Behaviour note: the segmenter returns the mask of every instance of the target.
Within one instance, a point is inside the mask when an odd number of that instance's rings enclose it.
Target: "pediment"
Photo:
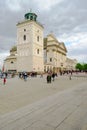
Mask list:
[[[47,37],[47,44],[50,45],[57,45],[58,47],[59,43],[58,41],[53,34],[49,34]]]
[[[50,46],[54,46],[58,47],[66,52],[67,52],[67,50],[64,43],[63,42],[59,42],[55,37],[53,34],[49,34],[48,36],[47,34],[47,45]]]

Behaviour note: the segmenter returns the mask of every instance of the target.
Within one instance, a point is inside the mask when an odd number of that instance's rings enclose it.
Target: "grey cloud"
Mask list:
[[[84,48],[79,49],[79,52],[78,49],[78,45],[77,48],[73,49],[71,48],[68,52],[71,56],[73,53],[73,56],[80,55],[82,54],[87,56],[87,49],[86,48],[82,49]]]
[[[38,3],[34,0],[30,1],[31,0],[26,0],[18,1],[20,5],[20,10],[11,10],[8,6],[6,2],[6,0],[2,0],[4,1],[0,1],[0,49],[2,46],[3,50],[3,51],[7,49],[9,52],[9,48],[16,42],[16,26],[17,22],[18,22],[24,19],[24,14],[30,11],[31,8],[33,13],[34,11],[38,16],[38,20],[42,25],[43,23],[44,29],[44,33],[45,35],[52,31],[55,35],[57,37],[61,37],[63,34],[72,35],[76,33],[83,32],[87,32],[87,12],[87,0],[63,0],[59,3],[55,5],[54,5],[48,10],[44,9],[44,5],[42,11],[39,7]],[[0,51],[1,53],[1,49]]]
[[[46,12],[41,16],[44,16],[44,23],[46,23],[46,28],[49,30],[47,31],[52,30],[54,31],[56,35],[63,33],[70,33],[72,32],[73,34],[74,30],[75,30],[76,33],[80,31],[85,31],[85,25],[87,22],[87,16],[86,18],[87,12],[87,1],[85,0],[82,2],[83,1],[79,0],[69,1],[71,0],[66,0],[57,5],[52,8],[52,10],[50,10],[47,14]],[[76,30],[74,29],[78,26],[79,29],[77,30]],[[83,26],[82,30],[80,30],[80,27],[81,27]],[[81,5],[80,2],[80,1],[81,1]]]

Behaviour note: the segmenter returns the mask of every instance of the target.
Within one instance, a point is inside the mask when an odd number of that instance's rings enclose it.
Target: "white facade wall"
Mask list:
[[[75,59],[66,58],[66,69],[69,70],[76,70],[75,65],[76,67],[77,61],[76,59]]]
[[[29,23],[19,24],[17,27],[17,70],[18,72],[23,71],[31,71],[32,69],[32,42],[31,44],[32,40],[32,26],[31,21],[29,25]],[[24,40],[24,34],[26,36],[26,40]]]
[[[17,65],[17,58],[13,59],[15,58],[10,58],[10,55],[9,58],[7,57],[4,63],[4,71],[10,71],[15,70],[16,71],[17,67],[16,69]]]
[[[38,72],[39,70],[41,72],[42,71],[43,73],[44,69],[44,58],[43,45],[43,28],[37,24],[35,22],[33,25],[33,66],[34,70]]]
[[[17,55],[18,53],[17,60],[17,69],[18,73],[20,71],[28,71],[26,72],[35,71],[44,71],[43,53],[43,28],[38,24],[34,21],[28,21],[30,22],[25,22],[17,25]],[[24,35],[26,36],[26,40],[24,40]],[[39,42],[38,40],[37,36],[38,38],[39,36]]]

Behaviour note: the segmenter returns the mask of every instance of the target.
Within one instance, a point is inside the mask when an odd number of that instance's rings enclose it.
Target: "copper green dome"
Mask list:
[[[36,21],[37,15],[34,13],[28,12],[30,13],[26,13],[25,15],[25,19],[28,20]]]

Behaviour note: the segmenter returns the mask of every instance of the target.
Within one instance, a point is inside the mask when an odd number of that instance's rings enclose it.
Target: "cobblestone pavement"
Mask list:
[[[46,84],[46,77],[42,78],[38,77],[36,78],[30,78],[26,81],[16,78],[11,79],[7,79],[7,81],[6,85],[3,85],[1,78],[0,81],[0,130],[87,130],[87,78],[81,77],[74,77],[70,80],[69,81],[69,77],[63,76],[58,76],[55,80],[55,81],[50,84]]]

